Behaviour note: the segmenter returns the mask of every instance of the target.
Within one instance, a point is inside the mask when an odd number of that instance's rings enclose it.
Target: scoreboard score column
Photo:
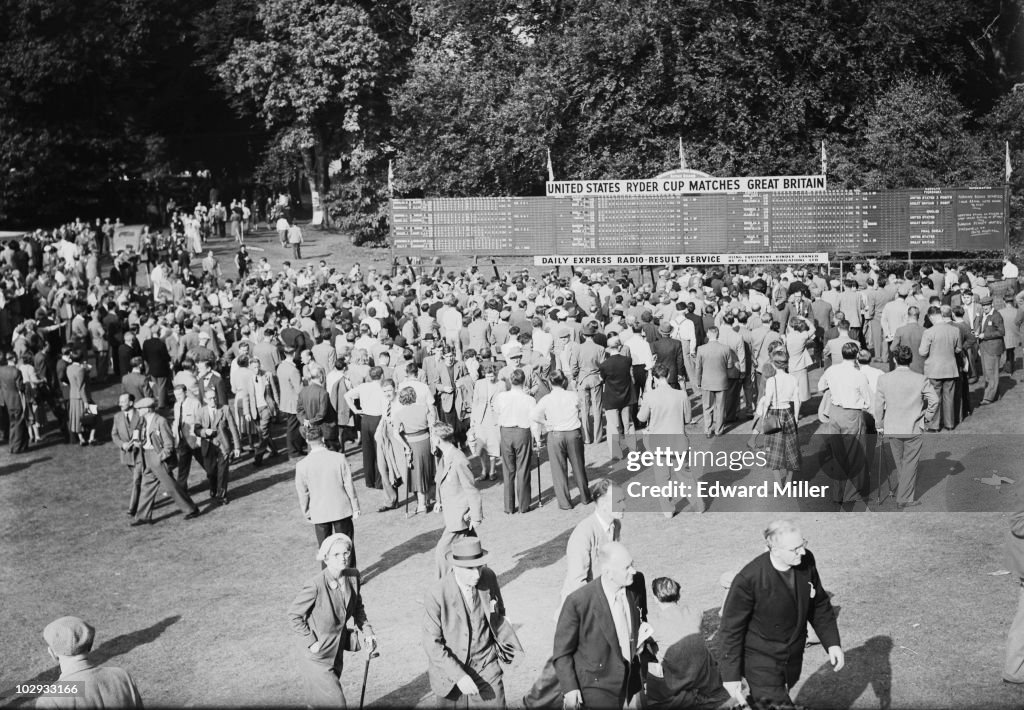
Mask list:
[[[531,197],[441,198],[392,200],[390,207],[392,247],[403,254],[536,255],[740,253],[888,253],[902,251],[975,251],[1004,249],[1007,241],[1006,191],[999,188],[938,188],[876,192],[842,191],[798,193],[769,192],[701,195],[601,196],[558,198]]]

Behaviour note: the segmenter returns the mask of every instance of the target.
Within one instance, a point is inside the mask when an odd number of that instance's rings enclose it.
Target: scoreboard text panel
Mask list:
[[[933,189],[874,192],[837,191],[808,193],[751,193],[743,194],[565,198],[513,197],[396,199],[391,201],[391,234],[395,251],[409,254],[539,255],[549,254],[710,253],[961,251],[1002,250],[1006,245],[1005,195],[1002,188]]]

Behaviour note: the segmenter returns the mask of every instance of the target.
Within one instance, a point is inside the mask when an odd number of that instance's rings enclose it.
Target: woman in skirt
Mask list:
[[[401,405],[393,414],[399,433],[404,443],[405,452],[409,463],[407,479],[410,491],[415,493],[417,498],[417,507],[415,513],[426,513],[430,488],[435,476],[435,460],[430,442],[430,430],[436,419],[432,402],[418,402],[416,392],[412,387],[404,387],[399,391],[398,400]]]
[[[88,410],[88,405],[93,402],[88,390],[88,365],[83,365],[81,351],[76,349],[71,352],[71,362],[67,368],[65,376],[69,387],[68,431],[78,435],[80,445],[84,447],[95,441],[95,430],[88,430],[83,427],[82,419]]]
[[[795,416],[799,422],[800,406],[809,399],[809,391],[808,370],[813,363],[813,359],[811,350],[815,337],[815,332],[806,319],[795,317],[791,319],[785,341],[789,356],[789,361],[787,371],[796,381],[799,397]]]
[[[797,429],[797,418],[801,402],[797,379],[787,372],[790,357],[785,351],[779,350],[772,355],[772,364],[775,369],[774,375],[766,380],[765,393],[758,404],[757,415],[763,431],[766,416],[770,413],[777,415],[781,423],[781,430],[765,434],[766,444],[766,468],[770,470],[778,483],[785,483],[788,473],[800,471],[801,459]]]
[[[497,368],[493,365],[485,365],[483,369],[483,378],[476,381],[474,390],[470,415],[471,447],[473,451],[479,458],[481,467],[480,478],[490,481],[495,480],[496,463],[500,454],[500,434],[494,400],[498,393],[505,391],[505,384],[497,380]],[[487,458],[483,458],[485,449]]]

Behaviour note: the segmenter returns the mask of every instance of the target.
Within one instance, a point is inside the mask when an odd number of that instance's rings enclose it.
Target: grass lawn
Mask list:
[[[187,523],[170,502],[157,508],[153,527],[130,528],[126,510],[128,477],[111,444],[88,449],[57,444],[52,437],[46,446],[16,457],[0,452],[0,704],[11,702],[14,684],[56,679],[40,630],[55,617],[73,613],[97,626],[97,655],[131,671],[148,706],[229,705],[296,706],[304,701],[291,657],[296,643],[284,612],[305,579],[318,571],[314,533],[298,511],[291,466],[279,459],[258,470],[246,459],[232,469],[231,504]],[[879,707],[887,694],[894,708],[1020,708],[1024,702],[1024,690],[1000,683],[1004,636],[1017,602],[1015,579],[990,574],[1005,567],[1002,548],[1008,513],[847,514],[794,511],[818,560],[825,588],[833,593],[848,664],[840,674],[833,674],[820,647],[809,648],[795,696],[800,703],[818,708]],[[367,514],[355,523],[368,614],[377,632],[382,654],[371,666],[365,699],[373,707],[432,705],[420,637],[422,593],[432,581],[433,549],[441,529],[440,515]],[[517,705],[550,653],[554,616],[564,573],[564,548],[570,529],[591,510],[559,511],[554,504],[512,519],[501,514],[501,484],[486,484],[481,534],[527,654],[505,674],[507,697]],[[778,514],[759,512],[713,512],[699,517],[685,512],[669,522],[657,514],[627,513],[623,538],[648,579],[665,574],[678,579],[692,605],[707,610],[720,604],[719,574],[737,569],[763,550],[759,531]],[[386,264],[386,250],[357,249],[310,232],[307,256]],[[357,704],[363,665],[355,656],[342,675],[349,704]],[[372,511],[384,500],[363,486],[358,455],[351,457],[363,510]],[[96,394],[109,419],[116,392],[113,386]],[[1006,486],[1000,511],[1012,509],[1017,490]],[[271,238],[259,241],[276,260],[282,251]],[[990,406],[973,425],[984,432],[984,417],[1000,417]],[[587,453],[600,464],[604,446]],[[192,495],[205,507],[205,490]],[[193,484],[204,478],[193,466]],[[1007,428],[1019,433],[1019,420]],[[543,476],[550,499],[550,477]]]

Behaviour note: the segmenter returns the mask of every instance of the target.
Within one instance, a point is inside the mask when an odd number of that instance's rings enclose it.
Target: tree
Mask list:
[[[365,129],[363,111],[378,87],[383,45],[372,26],[370,15],[358,6],[325,0],[263,0],[257,10],[258,38],[235,40],[228,55],[219,68],[220,76],[233,92],[246,98],[268,129],[275,131],[273,143],[276,150],[299,155],[315,190],[324,198],[330,188],[329,163],[337,156],[351,152]]]

